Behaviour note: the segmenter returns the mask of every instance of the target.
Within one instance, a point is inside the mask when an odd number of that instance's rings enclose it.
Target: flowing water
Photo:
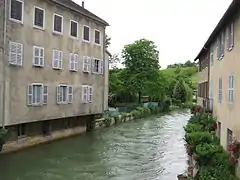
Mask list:
[[[187,111],[176,111],[163,116],[158,116],[132,121],[108,128],[99,130],[82,135],[42,145],[15,153],[0,156],[0,179],[3,180],[177,180],[176,175],[185,171],[187,167],[187,157],[184,146],[184,132],[183,127],[187,122],[191,114]]]

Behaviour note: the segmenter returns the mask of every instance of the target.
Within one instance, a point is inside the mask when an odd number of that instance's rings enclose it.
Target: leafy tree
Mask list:
[[[109,65],[110,63],[111,68],[117,68],[117,66],[116,66],[119,61],[120,63],[120,59],[118,55],[119,54],[114,54],[110,57],[109,61]]]
[[[132,44],[125,45],[123,50],[122,52],[122,56],[124,59],[123,65],[124,64],[126,68],[126,76],[125,83],[130,91],[133,93],[138,93],[139,101],[140,103],[142,93],[145,89],[149,89],[149,85],[150,86],[158,81],[159,75],[158,77],[159,65],[159,56],[158,58],[159,53],[156,46],[153,41],[152,41],[145,39],[141,39],[136,41]]]
[[[110,37],[107,35],[105,35],[105,48],[108,48],[110,46],[111,42],[111,37]]]

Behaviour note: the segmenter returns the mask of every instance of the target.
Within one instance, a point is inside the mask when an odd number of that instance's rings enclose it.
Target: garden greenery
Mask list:
[[[234,166],[229,160],[229,153],[225,151],[221,145],[217,136],[212,132],[216,130],[216,119],[211,115],[207,114],[203,111],[198,109],[194,108],[196,109],[191,112],[194,114],[190,119],[188,123],[184,128],[186,132],[185,137],[187,151],[189,155],[195,157],[196,160],[199,166],[199,171],[194,179],[199,180],[235,180],[234,171]],[[200,113],[192,112],[198,110]]]

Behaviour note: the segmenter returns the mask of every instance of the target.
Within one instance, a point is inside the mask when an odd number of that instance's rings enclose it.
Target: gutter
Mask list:
[[[3,91],[2,95],[3,93],[2,100],[3,98],[2,114],[2,127],[5,128],[5,98],[6,100],[5,96],[6,94],[5,90],[6,86],[5,69],[5,63],[7,59],[6,52],[6,43],[7,45],[6,41],[7,25],[7,0],[4,0],[4,14],[5,12],[4,17],[4,29],[3,36],[4,34],[3,41],[4,39],[3,50],[3,58],[4,56],[3,60],[2,69],[3,87]]]

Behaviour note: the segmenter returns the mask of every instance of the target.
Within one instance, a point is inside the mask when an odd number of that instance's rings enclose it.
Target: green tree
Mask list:
[[[136,41],[132,44],[125,45],[123,50],[122,52],[122,56],[124,60],[123,64],[125,65],[126,69],[125,76],[126,74],[125,85],[126,83],[128,89],[133,93],[137,93],[139,98],[138,98],[140,103],[141,102],[141,98],[142,92],[146,89],[150,89],[149,86],[150,86],[157,82],[159,77],[158,75],[159,67],[160,69],[159,62],[159,56],[158,58],[159,53],[156,46],[153,41],[152,41],[145,39],[141,39]]]
[[[108,48],[110,46],[111,42],[111,37],[110,37],[107,35],[105,35],[105,48]]]

